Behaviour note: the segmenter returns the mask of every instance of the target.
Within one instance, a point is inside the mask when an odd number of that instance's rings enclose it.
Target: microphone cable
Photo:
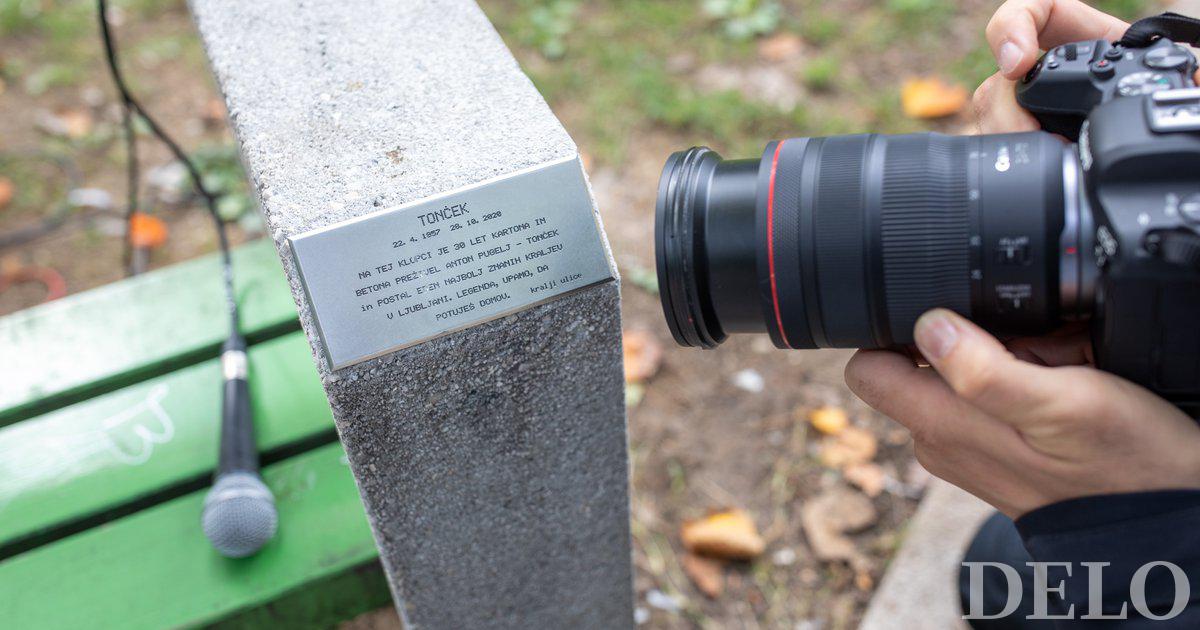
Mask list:
[[[222,268],[224,296],[229,330],[221,355],[223,390],[219,459],[213,486],[205,499],[201,521],[204,532],[217,551],[228,557],[243,557],[255,553],[274,536],[277,526],[277,514],[273,496],[260,477],[247,378],[246,341],[239,328],[239,311],[234,288],[231,256],[226,224],[218,212],[217,195],[206,186],[196,165],[154,119],[132,94],[119,67],[117,49],[109,24],[107,0],[97,0],[99,24],[108,67],[122,102],[122,121],[125,137],[127,165],[128,205],[126,216],[125,261],[127,268],[132,271],[132,227],[138,206],[139,176],[134,117],[142,118],[156,139],[165,145],[186,170],[196,191],[203,200],[217,232]]]

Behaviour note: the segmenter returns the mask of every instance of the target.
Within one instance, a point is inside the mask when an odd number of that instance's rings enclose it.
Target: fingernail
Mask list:
[[[949,354],[957,343],[959,336],[958,331],[945,315],[936,311],[932,311],[920,317],[915,325],[914,336],[916,344],[923,354],[931,360],[941,359]]]
[[[1006,41],[1000,46],[998,57],[998,65],[1001,73],[1007,75],[1013,72],[1019,65],[1023,57],[1023,53],[1020,47],[1016,44],[1010,41]]]

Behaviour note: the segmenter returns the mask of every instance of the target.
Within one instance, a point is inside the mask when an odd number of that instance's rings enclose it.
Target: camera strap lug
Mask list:
[[[1123,46],[1131,48],[1142,48],[1150,46],[1153,42],[1160,38],[1166,38],[1178,43],[1187,44],[1193,46],[1200,46],[1200,20],[1174,12],[1166,12],[1159,15],[1140,19],[1132,24],[1123,36],[1117,43]]]

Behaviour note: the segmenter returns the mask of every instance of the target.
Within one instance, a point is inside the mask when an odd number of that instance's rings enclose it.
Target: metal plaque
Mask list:
[[[601,237],[579,159],[570,158],[291,237],[291,250],[312,307],[329,362],[336,369],[515,312],[614,277]]]

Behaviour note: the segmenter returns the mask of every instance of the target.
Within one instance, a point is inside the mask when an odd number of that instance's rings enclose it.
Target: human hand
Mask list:
[[[1015,99],[1015,84],[1033,67],[1043,50],[1074,41],[1093,39],[1118,40],[1125,33],[1128,23],[1076,0],[1008,0],[997,10],[986,29],[986,38],[999,67],[999,72],[987,79],[975,92],[973,104],[980,133],[1004,133],[1036,130],[1040,127],[1034,117],[1018,105]],[[1200,71],[1195,79],[1200,84]]]
[[[1169,403],[1137,385],[1091,367],[1088,346],[1079,336],[1058,336],[1014,341],[1007,347],[969,321],[950,311],[938,308],[919,318],[914,332],[917,347],[934,369],[918,367],[910,357],[886,350],[859,351],[846,367],[846,380],[851,390],[868,404],[906,426],[912,432],[917,458],[931,473],[969,491],[1014,518],[1036,508],[1079,496],[1165,489],[1200,488],[1200,426]]]

